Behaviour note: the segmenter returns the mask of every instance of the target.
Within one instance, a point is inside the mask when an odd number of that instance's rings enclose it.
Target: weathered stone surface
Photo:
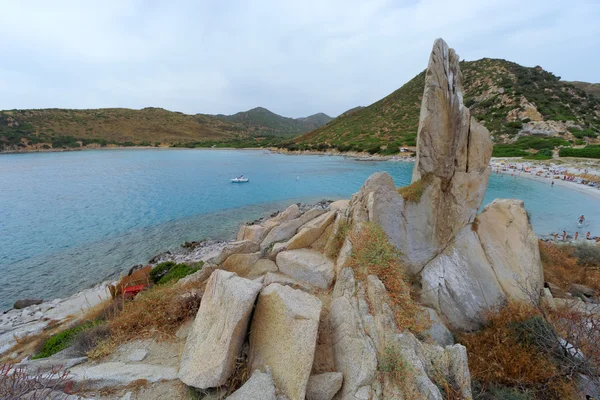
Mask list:
[[[335,270],[336,276],[340,274],[341,270],[344,268],[351,257],[352,253],[352,244],[350,240],[346,238],[341,248],[335,263]]]
[[[544,284],[543,271],[539,251],[538,239],[532,229],[527,217],[523,201],[512,199],[496,199],[485,207],[477,217],[477,233],[486,256],[505,294],[510,298],[515,300],[530,301],[538,298]]]
[[[291,400],[301,400],[305,398],[306,387],[312,366],[316,344],[317,332],[322,304],[320,300],[307,293],[277,284],[272,284],[261,291],[252,322],[250,337],[249,364],[251,372],[258,369],[263,370],[269,366],[277,388]]]
[[[339,372],[329,372],[310,376],[307,387],[306,394],[306,400],[331,400],[340,389],[343,382],[343,374]]]
[[[256,297],[262,286],[261,284],[239,277],[232,273],[221,270],[215,270],[209,280],[191,332],[188,335],[180,364],[179,377],[186,385],[203,389],[220,386],[225,383],[233,371],[235,359],[240,353]]]
[[[330,211],[318,217],[302,226],[296,235],[293,236],[288,242],[286,246],[288,250],[307,248],[320,237],[325,230],[333,221],[336,215],[336,212]]]
[[[237,240],[240,241],[244,240],[248,240],[252,241],[256,243],[260,243],[268,233],[269,229],[260,224],[255,224],[253,225],[242,225],[238,233]]]
[[[270,272],[274,273],[278,271],[277,265],[272,260],[266,259],[259,259],[252,267],[247,275],[248,279],[253,279],[265,275]]]
[[[442,347],[449,346],[454,344],[454,337],[443,321],[438,314],[437,311],[431,308],[425,308],[430,321],[431,321],[430,327],[424,332],[424,335],[429,337]]]
[[[349,205],[349,200],[340,200],[333,202],[329,205],[329,210],[334,211],[339,211],[342,213],[346,211],[348,209]]]
[[[574,284],[574,283],[569,286],[569,291],[572,295],[586,298],[590,298],[594,297],[595,293],[594,289],[591,288],[587,286],[580,284]]]
[[[256,253],[240,254],[234,254],[230,256],[225,260],[221,266],[222,269],[227,271],[236,273],[239,276],[243,277],[247,277],[250,272],[261,256],[261,252],[254,252]]]
[[[208,260],[208,263],[216,265],[219,265],[225,261],[229,257],[234,254],[241,254],[252,253],[256,252],[260,250],[260,246],[256,243],[248,240],[244,240],[242,241],[238,241],[227,243],[219,253],[215,256]]]
[[[28,307],[32,305],[38,305],[43,303],[43,300],[39,299],[20,299],[15,302],[13,306],[14,309],[22,309]]]
[[[298,249],[280,252],[275,259],[278,267],[281,272],[291,277],[308,283],[318,288],[326,289],[331,286],[334,276],[333,263],[327,257],[320,253],[309,249]]]
[[[244,385],[227,398],[227,400],[276,400],[275,388],[273,379],[270,373],[264,373],[258,370],[256,370]]]
[[[330,307],[330,323],[332,338],[335,368],[343,374],[343,382],[341,390],[337,394],[336,398],[343,400],[357,399],[361,390],[370,394],[370,386],[375,380],[377,368],[377,360],[376,351],[372,342],[367,335],[362,321],[356,294],[356,285],[353,272],[350,268],[343,268],[338,276],[332,296],[333,300]]]
[[[307,283],[290,277],[281,273],[266,273],[263,283],[263,287],[267,287],[269,285],[273,283],[277,283],[282,285],[291,286],[289,287],[300,289],[311,293],[314,289],[314,287]]]
[[[299,228],[308,222],[322,214],[326,211],[320,208],[313,208],[297,218],[280,224],[272,229],[262,242],[260,246],[263,249],[267,248],[274,243],[288,240],[294,236]]]
[[[82,364],[70,369],[71,375],[69,379],[77,383],[85,383],[86,389],[99,389],[103,388],[125,386],[137,380],[146,380],[151,383],[167,380],[173,380],[177,378],[177,372],[175,368],[156,365],[139,363],[131,364],[120,362],[108,362],[94,365]]]
[[[196,283],[200,283],[206,281],[214,271],[215,267],[212,265],[205,264],[202,269],[192,274],[180,279],[175,285],[179,287],[182,287],[188,284]]]
[[[270,230],[275,226],[280,224],[286,222],[293,220],[301,216],[300,210],[297,204],[292,204],[285,210],[274,217],[269,219],[263,224],[266,228]]]
[[[484,321],[484,312],[491,307],[501,304],[506,298],[482,248],[476,233],[472,230],[471,226],[467,226],[457,236],[454,243],[448,247],[425,267],[421,273],[422,285],[421,299],[423,303],[442,312],[453,327],[470,330],[478,328]]]
[[[334,226],[333,222],[332,224],[328,225],[319,238],[310,245],[310,249],[324,253],[329,255],[325,248],[327,244],[333,236],[332,234]]]

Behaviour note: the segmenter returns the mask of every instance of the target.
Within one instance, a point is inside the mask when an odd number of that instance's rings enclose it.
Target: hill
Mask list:
[[[590,83],[578,81],[570,81],[572,82],[565,81],[565,83],[570,84],[571,84],[577,88],[583,90],[587,93],[593,95],[598,98],[600,98],[600,83]]]
[[[600,131],[600,98],[588,93],[571,83],[561,81],[559,77],[538,67],[528,68],[506,60],[485,58],[477,61],[460,63],[464,84],[464,104],[471,108],[471,113],[490,130],[494,142],[507,148],[516,147],[523,150],[593,142]],[[343,114],[325,126],[301,136],[287,143],[285,147],[292,149],[323,149],[333,146],[341,151],[368,151],[372,153],[392,154],[398,152],[400,146],[415,146],[425,74],[423,71],[392,94],[365,108]],[[536,140],[519,138],[536,134]]]
[[[284,136],[288,137],[312,130],[328,122],[331,118],[324,114],[318,114],[297,120],[282,117],[264,109],[255,109],[245,113],[239,113],[232,116],[190,115],[158,108],[145,108],[141,110],[119,108],[82,110],[62,109],[11,110],[0,111],[0,151],[27,151],[62,148],[67,149],[94,146],[119,145],[124,146],[149,146],[168,145],[192,147],[208,146],[213,144],[237,147],[249,147],[258,145],[272,145]]]
[[[222,121],[242,125],[250,134],[285,136],[293,136],[313,130],[322,126],[333,119],[324,113],[315,114],[307,117],[295,119],[281,116],[261,107],[257,107],[250,110],[230,115],[224,115],[220,114],[211,116]]]

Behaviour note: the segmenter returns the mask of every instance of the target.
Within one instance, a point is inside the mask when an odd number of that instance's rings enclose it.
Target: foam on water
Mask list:
[[[51,298],[69,295],[79,289],[117,275],[134,264],[144,262],[157,253],[190,240],[232,238],[242,222],[260,217],[295,202],[312,202],[325,198],[332,199],[347,198],[358,190],[368,176],[382,169],[390,173],[399,187],[410,182],[413,163],[363,162],[332,156],[292,156],[253,151],[201,150],[142,150],[132,149],[36,154],[0,155],[0,307],[7,308],[18,298],[31,297]],[[600,220],[600,211],[591,197],[578,192],[536,181],[492,175],[485,203],[499,197],[511,197],[523,199],[532,216],[532,223],[538,235],[566,229],[574,232],[578,215],[585,214],[589,222],[583,229],[593,231]],[[231,184],[228,179],[243,174],[251,179],[249,184]]]

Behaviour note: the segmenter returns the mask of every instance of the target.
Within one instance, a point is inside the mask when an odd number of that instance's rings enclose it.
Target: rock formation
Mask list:
[[[371,176],[352,200],[349,214],[356,230],[363,222],[371,221],[380,225],[400,252],[408,273],[420,278],[422,286],[422,300],[445,316],[455,328],[473,329],[483,322],[483,310],[502,304],[507,299],[529,300],[537,298],[542,288],[543,279],[537,239],[530,226],[522,202],[511,200],[496,200],[477,215],[485,194],[490,171],[488,166],[493,146],[488,131],[470,116],[469,109],[463,105],[462,78],[456,53],[439,38],[434,44],[427,70],[417,138],[417,156],[411,186],[397,190],[391,177],[386,173],[377,173]]]

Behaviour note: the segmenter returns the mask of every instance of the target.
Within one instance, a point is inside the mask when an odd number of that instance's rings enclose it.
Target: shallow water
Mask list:
[[[232,238],[242,222],[260,217],[295,202],[313,202],[323,199],[350,198],[373,172],[384,170],[390,172],[398,186],[409,184],[413,164],[398,162],[362,162],[335,156],[293,156],[267,153],[262,151],[190,150],[167,149],[145,150],[134,149],[34,154],[0,155],[0,308],[7,308],[18,298],[30,297],[47,298],[66,296],[82,288],[117,275],[134,264],[146,262],[152,255],[190,240]],[[586,214],[588,225],[579,232],[590,230],[596,235],[600,214],[595,199],[579,192],[532,180],[492,175],[485,203],[499,197],[513,197],[525,200],[536,233],[545,234],[564,229],[574,232],[578,215]],[[249,184],[232,184],[228,180],[243,173],[251,179]]]

